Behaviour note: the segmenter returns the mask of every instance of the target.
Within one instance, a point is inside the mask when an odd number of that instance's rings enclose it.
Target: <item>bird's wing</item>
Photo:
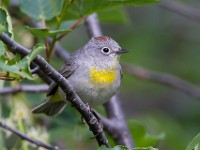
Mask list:
[[[62,75],[66,78],[68,78],[75,70],[77,66],[75,61],[73,61],[73,58],[68,59],[65,63],[65,64],[61,69],[60,71],[61,75]],[[57,92],[58,87],[57,83],[53,81],[52,82],[49,87],[47,94],[47,96],[51,96],[51,95],[55,94],[56,90]]]

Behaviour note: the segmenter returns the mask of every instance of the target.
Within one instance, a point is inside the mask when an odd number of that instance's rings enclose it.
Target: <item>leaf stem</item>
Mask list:
[[[65,1],[63,7],[61,11],[60,18],[57,14],[57,22],[56,29],[57,31],[60,27],[65,14],[67,9],[69,5],[68,5],[67,1]],[[57,36],[54,36],[49,48],[49,52],[47,54],[47,60],[49,63],[54,47],[54,46],[57,41]]]
[[[71,26],[70,26],[69,30],[73,30],[75,28],[84,20],[85,20],[86,17],[84,16],[82,17],[78,20]],[[62,34],[56,38],[57,41],[61,39],[67,34],[69,33],[67,32]]]

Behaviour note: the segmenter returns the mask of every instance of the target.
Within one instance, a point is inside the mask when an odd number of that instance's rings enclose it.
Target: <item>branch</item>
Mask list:
[[[103,35],[103,33],[102,33],[98,18],[97,14],[93,14],[89,16],[88,17],[86,20],[85,24],[89,37],[95,37]]]
[[[125,64],[122,65],[123,70],[129,74],[130,74],[141,79],[153,81],[158,83],[167,85],[171,87],[175,88],[196,98],[200,98],[200,88],[190,83],[172,75],[164,73],[160,73],[148,70],[145,69],[140,67],[132,66]]]
[[[45,149],[52,150],[61,150],[60,148],[56,146],[52,146],[48,144],[43,142],[36,139],[33,139],[26,135],[26,134],[19,132],[19,131],[8,126],[4,123],[0,121],[0,127],[11,132],[16,135],[20,137],[20,138],[30,142],[31,143],[32,143],[40,147],[47,148]]]
[[[38,55],[34,60],[34,63],[38,65],[43,72],[55,82],[59,85],[59,86],[66,94],[66,99],[71,102],[74,106],[79,112],[83,117],[87,123],[94,135],[99,145],[107,145],[105,146],[109,147],[109,145],[108,141],[105,136],[97,119],[91,111],[88,111],[88,110],[87,106],[83,103],[67,80],[51,66],[45,61],[45,59]],[[0,38],[9,48],[10,46],[10,50],[16,53],[20,53],[22,55],[27,55],[30,51],[16,42],[14,41],[8,36],[4,33],[2,33],[1,35],[0,33]]]
[[[0,90],[0,95],[10,94],[14,94],[20,92],[46,92],[48,90],[48,86],[47,85],[43,85],[43,84],[41,85],[22,85],[14,87],[5,87],[1,89]]]
[[[177,2],[165,1],[166,0],[162,1],[162,0],[161,1],[159,4],[159,6],[166,9],[174,12],[180,15],[193,20],[199,22],[200,22],[200,10],[192,7],[187,6],[183,4]]]
[[[106,111],[109,118],[110,119],[108,119],[101,117],[102,123],[103,121],[104,128],[111,136],[115,140],[117,144],[124,145],[130,148],[134,147],[133,140],[130,134],[130,132],[127,126],[123,111],[120,105],[118,97],[115,95],[116,96],[112,97],[110,101],[105,104]],[[85,24],[88,32],[89,36],[101,36],[102,34],[102,33],[98,19],[96,14],[91,14],[87,19]]]
[[[120,100],[119,100],[117,95],[115,95],[115,96],[111,98],[110,102],[105,105],[106,111],[109,117],[110,122],[108,124],[108,121],[105,122],[105,120],[103,121],[105,128],[106,131],[111,135],[113,135],[114,140],[120,145],[125,145],[130,148],[134,147],[133,146],[133,142],[132,138],[130,134],[130,132],[126,123],[125,117],[123,112],[121,108]]]

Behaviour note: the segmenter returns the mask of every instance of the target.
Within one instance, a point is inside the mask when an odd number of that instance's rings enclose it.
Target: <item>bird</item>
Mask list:
[[[92,37],[85,46],[75,51],[66,61],[64,65],[60,70],[60,74],[67,79],[83,102],[93,107],[104,104],[104,103],[108,102],[111,98],[119,89],[122,77],[122,70],[119,62],[121,54],[128,52],[126,49],[122,49],[116,41],[111,38],[107,36],[100,36],[96,37]],[[55,81],[50,84],[47,94],[46,100],[41,104],[32,109],[32,113],[43,113],[49,116],[55,116],[60,114],[69,102],[65,98],[65,94]]]

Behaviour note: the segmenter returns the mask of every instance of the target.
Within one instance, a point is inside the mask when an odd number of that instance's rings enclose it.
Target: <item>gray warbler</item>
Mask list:
[[[95,106],[101,104],[103,104],[109,100],[116,92],[119,88],[122,76],[122,71],[119,62],[120,55],[127,52],[127,50],[121,48],[118,43],[111,38],[106,36],[101,36],[99,37],[93,37],[84,47],[79,49],[73,53],[70,57],[65,63],[60,72],[69,82],[75,90],[78,95],[83,101],[91,106]],[[65,99],[65,94],[59,87],[56,82],[52,82],[49,88],[47,95],[46,101],[32,110],[33,113],[44,113],[47,115],[52,116],[60,114],[68,102]]]

